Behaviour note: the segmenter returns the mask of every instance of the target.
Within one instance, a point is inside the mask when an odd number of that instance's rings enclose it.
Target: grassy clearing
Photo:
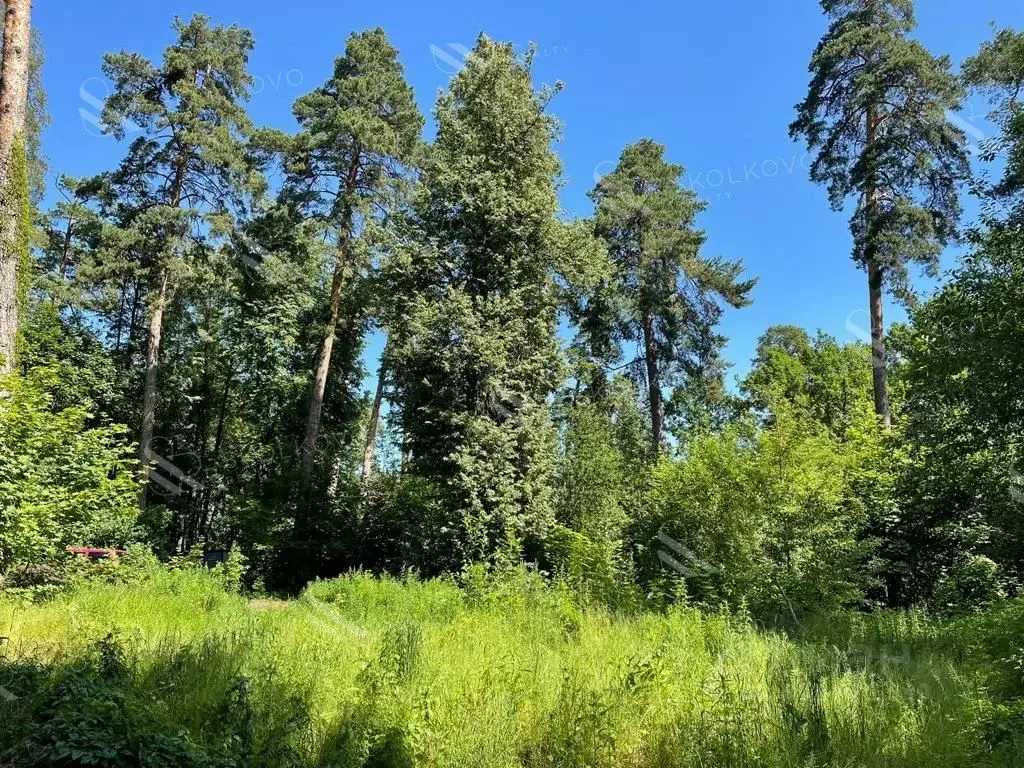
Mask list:
[[[227,593],[207,574],[157,572],[135,586],[92,583],[40,606],[0,602],[0,633],[6,635],[0,685],[19,698],[0,702],[0,765],[481,766],[637,766],[1020,766],[1012,711],[992,698],[990,673],[962,656],[969,646],[914,614],[850,618],[797,639],[759,630],[733,617],[704,615],[690,608],[625,618],[579,608],[567,595],[528,576],[466,590],[444,581],[401,582],[357,576],[313,584],[295,601],[253,601]]]

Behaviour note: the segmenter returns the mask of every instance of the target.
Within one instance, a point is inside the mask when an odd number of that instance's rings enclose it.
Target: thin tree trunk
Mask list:
[[[233,379],[233,371],[227,375],[222,392],[215,437],[213,456],[214,461],[218,460],[221,447],[223,440],[230,389]]]
[[[147,485],[145,473],[152,458],[152,443],[155,421],[158,364],[162,335],[163,317],[166,303],[169,275],[166,266],[162,271],[159,288],[151,312],[148,334],[147,353],[139,447],[139,455],[143,473],[143,489]]]
[[[20,303],[19,268],[26,255],[22,253],[22,196],[27,194],[27,179],[14,178],[12,163],[15,147],[20,145],[23,152],[26,117],[31,46],[30,27],[31,0],[7,0],[4,21],[2,67],[0,78],[0,373],[14,370]]]
[[[885,429],[890,429],[891,421],[887,383],[886,356],[883,316],[883,270],[874,259],[868,266],[872,357],[872,375],[875,412],[882,420]]]
[[[307,426],[303,452],[302,475],[304,485],[308,486],[313,468],[326,386],[340,312],[342,291],[344,284],[345,261],[344,253],[340,252],[336,261],[333,275],[330,299],[329,316],[320,348],[314,375],[313,388],[307,421]]]
[[[127,284],[123,283],[119,291],[119,295],[117,317],[114,329],[113,353],[120,354],[121,350],[121,340],[124,323],[124,319],[126,300]]]
[[[132,357],[134,353],[136,330],[139,318],[140,285],[136,280],[132,287],[133,291],[132,302],[129,318],[129,322],[124,347],[122,351],[122,366],[125,371],[130,370],[132,363]]]
[[[230,389],[233,379],[234,371],[228,371],[221,393],[216,426],[214,447],[207,463],[205,448],[206,440],[203,438],[204,456],[200,464],[201,469],[208,467],[219,469],[219,455],[223,440]],[[199,528],[199,532],[204,541],[208,541],[212,522],[216,514],[216,506],[214,502],[214,492],[210,483],[204,483],[200,490],[201,506],[201,520]]]
[[[145,507],[148,482],[148,465],[152,458],[152,440],[154,431],[159,357],[162,334],[163,318],[168,296],[170,275],[170,266],[165,262],[159,270],[157,296],[151,311],[148,334],[146,372],[144,386],[142,416],[140,432],[139,455],[142,466],[140,503]],[[183,148],[175,161],[175,170],[170,192],[170,206],[176,208],[180,205],[188,159],[188,152]]]
[[[645,359],[651,416],[652,436],[652,454],[656,458],[661,454],[664,436],[664,422],[662,395],[655,348],[653,319],[650,313],[645,310],[642,320]]]
[[[877,212],[877,188],[874,171],[875,163],[874,157],[876,140],[877,112],[874,105],[870,105],[866,111],[866,148],[869,164],[866,188],[866,209],[865,256],[869,287],[869,300],[871,331],[873,393],[875,412],[881,418],[884,428],[889,429],[891,425],[887,381],[883,310],[883,293],[884,275],[883,268],[878,262],[874,240],[877,235],[874,229]]]
[[[362,481],[368,480],[373,472],[378,426],[385,386],[386,368],[386,359],[383,354],[378,371],[378,376],[374,400],[367,429],[364,447],[362,470]]]
[[[73,219],[69,216],[67,225],[63,240],[58,269],[58,273],[59,281],[63,284],[67,283],[67,273],[70,263],[70,252],[72,236],[74,231]],[[63,297],[59,302],[55,297],[51,297],[51,302],[61,311],[64,307],[64,302]],[[123,308],[123,292],[120,297],[118,316],[118,324],[120,325]]]
[[[325,392],[340,311],[341,296],[344,283],[348,242],[351,232],[353,211],[351,205],[347,205],[343,213],[339,237],[339,248],[332,281],[329,315],[320,349],[314,374],[313,388],[308,415],[302,462],[302,483],[308,490],[314,464]],[[354,152],[346,177],[344,194],[349,195],[354,193],[358,180],[360,153],[358,146]]]

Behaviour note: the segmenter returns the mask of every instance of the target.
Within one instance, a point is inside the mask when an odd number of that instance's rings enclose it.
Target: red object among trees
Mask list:
[[[125,550],[113,548],[70,547],[66,550],[71,554],[75,554],[90,560],[99,559],[106,559],[112,557],[123,555]]]

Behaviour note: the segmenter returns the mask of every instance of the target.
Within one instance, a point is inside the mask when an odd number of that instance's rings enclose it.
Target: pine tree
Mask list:
[[[817,153],[810,170],[811,179],[827,187],[832,208],[840,211],[850,197],[858,202],[850,224],[854,242],[853,258],[868,274],[875,411],[887,427],[890,422],[882,301],[885,288],[908,303],[911,299],[907,263],[917,263],[934,273],[942,248],[955,237],[960,211],[956,183],[969,175],[963,135],[946,120],[946,110],[958,108],[962,92],[950,69],[949,57],[933,55],[908,36],[915,26],[912,0],[821,0],[831,25],[813,53],[809,68],[812,76],[807,97],[797,107],[797,117],[790,127],[792,137],[804,136],[809,148]]]
[[[641,386],[646,385],[651,425],[652,456],[658,456],[664,449],[666,428],[665,387],[679,385],[693,393],[708,393],[724,368],[719,353],[725,340],[714,330],[725,305],[744,307],[755,281],[741,279],[742,263],[702,255],[705,233],[694,228],[695,216],[707,206],[679,182],[684,168],[665,161],[663,147],[647,138],[624,149],[615,171],[602,178],[590,194],[596,205],[596,231],[607,243],[613,275],[590,300],[586,325],[591,339],[598,339],[604,359],[612,349],[617,354],[622,342],[637,342],[642,349],[640,364],[631,366]]]
[[[0,74],[0,373],[12,371],[15,363],[19,318],[27,287],[29,220],[29,187],[26,128],[31,62],[31,0],[7,0],[4,9],[3,53]]]
[[[372,220],[385,217],[403,191],[408,175],[407,168],[418,145],[423,121],[394,49],[380,28],[352,35],[347,42],[345,55],[336,60],[333,74],[322,86],[297,101],[293,109],[302,129],[290,153],[288,188],[284,195],[295,201],[306,214],[321,222],[335,252],[328,305],[315,364],[304,445],[303,474],[307,484],[313,467],[324,400],[346,284],[360,273],[355,241]]]
[[[992,203],[1010,208],[1008,219],[1024,220],[1024,112],[1024,32],[1003,29],[997,32],[994,39],[983,44],[978,54],[963,63],[963,77],[967,85],[987,96],[992,107],[991,117],[1000,128],[1000,134],[983,148],[986,159],[993,159],[1001,153],[1006,159],[1000,179],[991,187],[981,189],[988,220],[998,217],[998,212],[991,212]]]
[[[158,66],[136,53],[107,54],[103,71],[115,84],[101,116],[108,132],[123,140],[129,121],[142,129],[117,169],[90,181],[87,186],[114,230],[105,247],[111,258],[136,263],[147,317],[146,356],[139,438],[140,461],[146,465],[152,458],[152,441],[157,410],[158,378],[166,315],[177,290],[187,284],[216,241],[232,231],[237,216],[245,207],[248,194],[263,186],[246,145],[252,127],[242,103],[248,98],[251,78],[246,69],[253,42],[250,32],[238,27],[211,26],[207,17],[197,15],[187,22],[175,18],[176,42],[166,49]]]
[[[391,339],[395,396],[401,411],[407,471],[432,481],[447,494],[452,527],[460,532],[462,561],[516,557],[527,541],[542,536],[553,516],[550,495],[554,440],[547,401],[561,378],[561,359],[557,334],[557,299],[554,278],[563,233],[555,190],[561,166],[551,147],[557,125],[544,109],[553,91],[536,93],[531,82],[531,54],[518,58],[511,45],[493,42],[482,35],[466,63],[436,105],[437,137],[414,208],[413,220],[390,268],[396,300],[401,301]]]

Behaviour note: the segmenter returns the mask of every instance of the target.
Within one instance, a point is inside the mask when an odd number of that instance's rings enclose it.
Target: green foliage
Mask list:
[[[1005,597],[1005,591],[1001,582],[998,565],[988,557],[976,556],[962,563],[939,581],[933,601],[936,606],[947,611],[958,612],[972,609],[977,611],[990,606]]]
[[[885,429],[891,426],[885,343],[883,295],[886,289],[906,305],[913,305],[915,297],[907,265],[920,264],[929,276],[936,277],[942,250],[957,237],[960,213],[959,184],[970,177],[964,134],[947,119],[947,113],[958,108],[963,96],[961,86],[951,73],[949,56],[933,56],[924,46],[908,37],[916,25],[912,0],[820,0],[831,25],[813,53],[809,68],[812,76],[807,97],[797,107],[797,116],[790,127],[791,138],[804,137],[809,150],[816,153],[810,168],[810,179],[827,187],[832,209],[841,211],[852,198],[856,205],[850,221],[854,261],[867,272],[870,302],[873,389],[875,409]]]
[[[67,546],[121,546],[131,539],[137,511],[137,492],[123,428],[92,422],[87,406],[72,405],[54,410],[51,389],[56,381],[54,372],[38,368],[21,377],[6,377],[0,387],[0,522],[0,573],[61,559]]]
[[[1024,34],[1010,29],[997,30],[993,40],[983,43],[977,55],[966,60],[963,65],[963,79],[967,85],[989,97],[993,110],[991,116],[1000,127],[1001,133],[998,137],[986,140],[982,150],[986,160],[991,160],[1001,154],[1005,159],[1001,179],[991,186],[983,186],[983,210],[987,218],[997,216],[998,207],[993,210],[992,203],[1008,203],[1013,207],[1016,216],[1021,216],[1023,200],[1019,194],[1024,188],[1024,111],[1019,97],[1024,81]]]
[[[558,124],[547,108],[561,87],[535,88],[533,56],[483,36],[435,105],[436,139],[422,145],[424,122],[396,51],[381,28],[353,33],[325,82],[295,102],[296,135],[254,127],[249,114],[251,33],[201,17],[180,21],[159,62],[129,52],[107,55],[103,71],[114,83],[102,120],[125,151],[119,165],[88,180],[62,179],[35,257],[19,269],[22,377],[0,383],[0,565],[6,587],[52,581],[68,589],[47,608],[82,632],[59,658],[33,658],[12,673],[38,685],[18,724],[19,745],[52,762],[244,765],[940,765],[939,746],[963,765],[986,749],[995,765],[1017,742],[1021,709],[1007,697],[1019,649],[1005,648],[1018,615],[1006,602],[1024,578],[1019,461],[1024,461],[1020,328],[1024,326],[1022,36],[1004,29],[964,66],[964,82],[987,93],[1002,133],[981,159],[1005,155],[997,184],[975,183],[984,214],[960,268],[884,342],[880,311],[873,313],[873,350],[786,325],[768,328],[737,394],[726,389],[722,318],[751,299],[741,262],[706,255],[700,201],[654,140],[634,142],[592,192],[594,218],[568,221],[559,209]],[[874,309],[884,289],[910,300],[909,264],[934,270],[941,249],[956,237],[964,138],[944,117],[962,97],[947,61],[914,42],[911,0],[822,0],[831,25],[812,57],[810,89],[791,128],[816,154],[811,171],[838,210],[853,199],[854,260],[868,269]],[[380,474],[360,475],[370,402],[364,389],[364,344],[374,328],[387,334],[380,367],[386,426]],[[869,624],[889,641],[928,626],[911,673],[859,662],[839,646]],[[140,442],[168,483],[149,483],[140,516],[124,435],[108,422],[141,423]],[[30,182],[38,155],[33,132],[13,156],[24,255],[29,253]],[[68,544],[124,544],[139,535],[153,548],[103,563],[60,562]],[[921,605],[956,621],[932,625],[915,612],[892,622],[852,614],[881,605]],[[935,674],[966,646],[995,659],[996,673]],[[886,365],[893,368],[895,428],[881,431],[875,415]],[[302,592],[297,603],[240,598],[246,584]],[[130,608],[140,617],[132,637],[104,640],[97,627],[124,623]],[[801,642],[752,631],[749,621],[789,627]],[[202,551],[230,549],[229,561],[206,572]],[[182,626],[187,639],[153,651],[152,641]],[[963,646],[943,648],[934,635],[953,626]],[[93,617],[101,600],[118,603],[118,620]]]
[[[620,362],[622,344],[636,343],[643,349],[643,365],[630,366],[639,386],[646,386],[652,422],[652,444],[656,455],[664,439],[663,387],[676,388],[688,393],[688,406],[676,415],[684,433],[705,426],[709,411],[722,401],[724,363],[719,353],[726,340],[715,330],[725,306],[740,307],[747,305],[755,280],[741,280],[742,263],[701,254],[706,235],[695,228],[695,218],[707,205],[679,183],[685,169],[664,160],[664,147],[647,138],[625,148],[614,171],[601,179],[590,195],[596,205],[595,232],[606,241],[613,272],[579,311],[586,336],[583,345],[592,359],[607,366]]]
[[[851,197],[858,203],[850,223],[854,241],[853,258],[862,267],[881,266],[887,287],[899,298],[910,299],[907,263],[918,263],[934,274],[942,248],[955,236],[960,212],[956,184],[970,177],[962,133],[947,120],[945,111],[958,109],[963,92],[950,70],[949,56],[934,56],[909,35],[916,25],[912,0],[821,0],[831,25],[813,53],[809,67],[812,76],[807,97],[797,106],[797,117],[790,127],[791,136],[805,138],[814,155],[810,179],[827,187],[832,208],[840,211]]]
[[[613,618],[601,610],[572,608],[566,593],[525,570],[487,574],[477,565],[464,592],[449,581],[375,579],[363,574],[313,584],[297,602],[253,601],[224,593],[213,573],[157,570],[131,586],[92,581],[45,604],[22,609],[3,620],[11,638],[0,653],[0,686],[14,698],[0,697],[0,760],[9,765],[296,766],[477,766],[484,768],[561,766],[665,768],[688,765],[756,765],[765,768],[832,764],[841,759],[862,766],[1018,766],[1020,670],[1021,605],[1016,601],[948,625],[913,614],[862,615],[797,638],[757,631],[744,621],[683,609]]]
[[[556,218],[559,163],[551,148],[557,126],[545,110],[548,94],[535,94],[531,80],[531,56],[519,59],[511,45],[494,43],[482,35],[464,67],[453,79],[450,90],[440,95],[435,112],[438,130],[408,224],[413,246],[402,250],[392,268],[392,282],[402,287],[392,336],[394,372],[410,473],[433,480],[446,493],[446,502],[458,520],[459,557],[464,563],[492,557],[515,563],[524,547],[541,539],[552,521],[550,480],[555,442],[546,400],[560,382],[561,362],[556,333],[557,308],[554,272],[564,259],[556,250],[562,243],[563,228]]]
[[[55,372],[49,390],[53,397],[53,407],[58,409],[87,402],[100,412],[109,413],[115,407],[118,395],[117,385],[118,376],[114,359],[90,330],[87,320],[82,315],[64,315],[53,301],[39,300],[30,303],[22,328],[23,348],[20,361],[25,369],[46,368]]]
[[[631,494],[637,485],[626,479],[631,470],[646,473],[647,467],[631,465],[619,444],[615,421],[593,404],[583,402],[570,411],[556,476],[555,493],[555,511],[557,524],[549,535],[547,548],[555,566],[555,571],[580,593],[612,607],[628,608],[635,598],[632,592],[632,573],[625,549],[627,528],[630,522]],[[644,451],[642,444],[634,447]]]
[[[820,424],[841,440],[860,421],[871,407],[872,388],[869,350],[865,345],[854,343],[839,345],[835,339],[820,332],[812,341],[805,330],[791,326],[773,326],[761,336],[751,370],[741,384],[752,406],[770,425],[775,409],[790,408],[801,418]]]
[[[810,612],[827,611],[860,601],[870,581],[864,562],[872,547],[863,537],[868,513],[858,494],[857,474],[863,446],[846,446],[822,430],[786,410],[776,412],[774,427],[760,431],[741,425],[691,441],[684,458],[662,464],[656,472],[647,515],[640,521],[639,552],[643,575],[654,583],[669,575],[681,577],[655,557],[661,545],[654,537],[660,530],[685,547],[689,558],[664,549],[686,568],[688,592],[699,604],[747,607],[763,620],[785,622]],[[871,440],[875,430],[867,430],[862,439]]]
[[[59,298],[75,298],[75,310],[89,313],[91,327],[118,360],[119,395],[113,417],[125,423],[139,424],[140,455],[147,462],[159,455],[192,477],[204,469],[200,456],[220,457],[227,428],[224,400],[231,394],[236,362],[221,339],[239,303],[230,299],[244,265],[226,247],[240,220],[267,186],[260,168],[266,157],[248,146],[254,129],[245,108],[252,81],[246,69],[253,41],[247,29],[212,25],[200,14],[187,21],[174,19],[174,39],[157,62],[127,51],[105,56],[103,70],[113,85],[101,116],[105,131],[121,142],[133,125],[139,129],[116,168],[83,181],[69,181],[68,199],[57,217],[64,225],[60,251],[65,257],[57,282],[72,276],[74,286],[61,286]],[[224,511],[225,500],[216,475],[175,499],[172,539],[190,544],[213,527],[210,521]],[[195,491],[199,485],[209,489],[205,496]]]
[[[285,150],[286,181],[278,198],[316,227],[316,236],[331,244],[330,275],[310,335],[319,349],[312,359],[314,373],[304,448],[303,484],[307,486],[318,451],[324,394],[333,372],[335,394],[352,400],[361,384],[359,352],[370,317],[386,313],[377,309],[374,293],[375,264],[387,255],[380,241],[386,242],[392,233],[383,223],[407,202],[411,178],[409,167],[418,149],[423,120],[394,49],[381,28],[350,35],[343,57],[337,58],[332,76],[323,85],[296,101],[293,111],[301,129]],[[362,409],[349,407],[347,415],[335,403],[328,403],[327,431],[351,431]],[[309,509],[299,516],[298,533],[309,524],[302,518],[317,514]],[[339,334],[340,318],[345,318],[348,333]],[[336,342],[342,347],[340,355],[329,352]],[[341,457],[327,453],[330,463],[338,464]],[[332,424],[341,414],[349,416],[339,425]]]
[[[461,565],[458,554],[460,520],[444,502],[443,496],[431,480],[413,475],[381,475],[372,479],[364,489],[357,523],[356,562],[362,567],[397,575],[409,568],[428,576],[457,572]]]
[[[298,204],[309,214],[338,231],[339,245],[344,249],[358,217],[375,216],[375,205],[385,210],[405,182],[403,165],[409,162],[418,145],[423,122],[395,51],[381,28],[351,34],[346,44],[345,55],[336,59],[333,74],[322,86],[297,100],[293,110],[301,129],[287,150],[286,159],[290,176],[282,197]]]
[[[0,370],[8,372],[14,369],[21,356],[22,341],[19,325],[26,309],[31,281],[32,263],[30,244],[32,233],[32,217],[28,173],[28,161],[24,137],[20,134],[13,137],[6,176],[7,188],[0,190],[3,194],[5,215],[13,219],[11,242],[4,244],[4,288],[5,316],[11,309],[14,326],[7,326],[12,336],[1,341],[5,348],[0,351]],[[13,359],[4,359],[10,355]]]
[[[7,209],[17,217],[16,241],[13,245],[17,257],[16,280],[16,300],[18,308],[18,317],[22,317],[26,310],[32,275],[32,262],[30,244],[32,233],[32,214],[29,183],[29,163],[24,138],[19,136],[15,141],[11,150],[9,177],[11,188],[5,191],[5,199],[10,201]],[[23,341],[19,335],[17,342],[16,358],[20,358],[20,352]]]
[[[1024,141],[1018,92],[1024,77],[1020,35],[1002,30],[964,65],[965,80],[989,96],[1001,134],[986,151],[1005,153],[1002,178],[994,185],[978,184],[983,207],[982,228],[972,234],[973,247],[940,290],[913,314],[913,327],[900,334],[901,376],[908,394],[906,438],[910,463],[902,485],[903,511],[889,537],[899,543],[898,559],[907,575],[907,593],[915,599],[928,598],[940,579],[980,557],[991,557],[1016,581],[1020,581],[1024,534],[1020,521],[1019,465],[1024,447],[1020,439],[1024,415],[1015,393],[1024,356],[1019,337],[1021,288],[1024,283],[1024,253],[1021,240],[1020,159]]]

